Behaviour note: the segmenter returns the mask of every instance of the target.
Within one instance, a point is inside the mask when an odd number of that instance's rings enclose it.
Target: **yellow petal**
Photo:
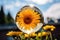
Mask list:
[[[28,34],[24,34],[25,38],[28,38],[30,36]]]
[[[10,36],[18,36],[22,34],[22,32],[18,32],[13,31],[9,32],[5,35]]]

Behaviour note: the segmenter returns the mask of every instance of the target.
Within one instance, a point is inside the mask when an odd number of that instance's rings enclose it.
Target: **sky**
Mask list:
[[[0,8],[2,4],[3,5],[5,14],[9,13],[8,12],[9,10],[11,14],[14,19],[15,19],[17,12],[20,11],[21,8],[26,5],[33,5],[40,9],[44,17],[45,20],[47,17],[50,17],[58,19],[60,18],[60,0],[0,0]]]

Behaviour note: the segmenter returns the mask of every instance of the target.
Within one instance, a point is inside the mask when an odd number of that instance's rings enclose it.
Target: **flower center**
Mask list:
[[[32,18],[31,17],[27,17],[25,18],[24,19],[24,23],[29,24],[32,22]]]

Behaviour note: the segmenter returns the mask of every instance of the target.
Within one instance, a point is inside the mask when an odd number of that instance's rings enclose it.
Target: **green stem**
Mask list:
[[[22,35],[20,35],[21,40],[25,40],[25,37]]]
[[[46,35],[46,40],[49,38],[47,37]]]
[[[36,37],[36,40],[40,40],[39,37]]]
[[[32,38],[30,38],[30,40],[35,40]]]
[[[41,32],[41,36],[42,35],[42,33],[44,30],[42,28]],[[40,40],[42,40],[42,36],[41,37]]]
[[[46,40],[49,40],[48,34],[46,37]]]
[[[50,32],[49,31],[50,35],[51,40],[52,40],[52,33]]]

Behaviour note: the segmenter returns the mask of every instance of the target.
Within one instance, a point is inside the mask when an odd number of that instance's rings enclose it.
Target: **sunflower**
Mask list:
[[[45,36],[49,35],[49,32],[40,32],[42,33],[38,33],[37,37],[38,35],[38,37]]]
[[[11,31],[9,32],[5,35],[10,36],[18,36],[23,34],[23,33],[19,31],[15,32],[16,31]]]
[[[29,37],[29,34],[24,34],[24,37],[27,38]]]
[[[54,30],[56,27],[52,25],[47,25],[42,28],[45,30],[51,29],[49,30],[53,31],[54,31]]]
[[[27,8],[23,8],[20,12],[19,11],[16,17],[16,23],[17,21],[19,26],[22,30],[22,28],[25,30],[29,30],[34,29],[37,25],[38,24],[40,23],[40,14],[36,11],[33,9],[29,7],[25,7]]]
[[[37,33],[32,33],[31,32],[30,37],[36,37],[37,35]]]

